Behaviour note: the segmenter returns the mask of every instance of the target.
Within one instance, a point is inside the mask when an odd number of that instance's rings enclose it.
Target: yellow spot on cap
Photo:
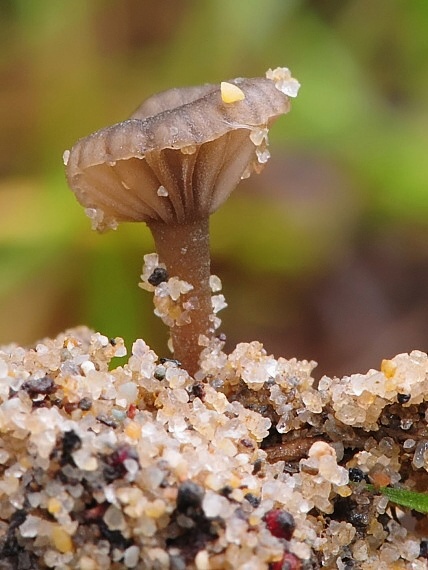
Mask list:
[[[245,94],[240,88],[235,85],[231,83],[225,82],[221,82],[221,95],[223,102],[228,103],[234,103],[245,99]]]

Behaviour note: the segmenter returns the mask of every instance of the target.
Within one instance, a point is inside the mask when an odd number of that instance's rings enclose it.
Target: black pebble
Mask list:
[[[412,395],[400,393],[397,395],[397,399],[398,403],[403,404],[407,403],[410,400],[411,396]]]
[[[355,483],[358,483],[364,480],[365,480],[365,476],[362,470],[358,468],[350,468],[349,471],[349,480]]]
[[[428,540],[422,540],[420,543],[420,552],[419,557],[425,558],[428,559]]]
[[[205,396],[205,387],[203,383],[197,383],[193,385],[191,389],[194,396],[203,400]]]
[[[168,275],[166,269],[160,267],[156,267],[152,273],[148,278],[148,283],[154,286],[158,286],[159,284],[168,280]]]
[[[250,493],[247,493],[244,497],[251,505],[252,507],[256,508],[260,505],[261,499]]]
[[[53,393],[57,388],[57,387],[53,379],[46,375],[41,378],[31,378],[22,384],[21,388],[27,392],[31,396],[35,396],[41,394],[47,395]]]
[[[71,453],[75,451],[81,447],[81,440],[79,436],[73,431],[75,430],[72,430],[64,432],[61,444],[62,446],[61,464],[65,464],[68,463],[75,466]]]
[[[90,398],[86,397],[85,397],[79,402],[78,406],[81,410],[86,411],[90,410],[92,406],[92,401]]]
[[[178,489],[177,500],[177,511],[184,513],[190,508],[197,508],[201,505],[204,494],[204,489],[199,485],[191,481],[184,481]]]

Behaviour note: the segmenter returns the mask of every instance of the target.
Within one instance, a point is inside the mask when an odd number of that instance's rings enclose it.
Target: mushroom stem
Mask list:
[[[212,314],[211,291],[209,282],[210,274],[209,227],[208,218],[204,218],[179,224],[168,224],[161,222],[147,222],[154,238],[157,253],[161,262],[165,264],[169,277],[176,277],[187,282],[193,286],[192,290],[181,298],[183,303],[189,302],[193,306],[190,311],[190,322],[185,324],[173,325],[170,330],[174,354],[174,358],[180,361],[183,367],[192,375],[198,370],[199,358],[202,348],[199,344],[199,335],[205,335],[210,337],[214,329],[210,318]]]

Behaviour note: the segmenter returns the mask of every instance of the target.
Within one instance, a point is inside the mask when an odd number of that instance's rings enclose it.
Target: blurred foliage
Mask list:
[[[287,65],[303,86],[290,114],[280,120],[271,131],[272,159],[263,174],[244,182],[212,220],[213,270],[221,275],[230,306],[224,314],[224,329],[232,343],[257,337],[278,354],[319,359],[321,371],[342,371],[371,366],[395,352],[426,347],[428,308],[427,244],[428,188],[428,108],[426,98],[428,87],[428,5],[426,0],[204,0],[31,0],[1,0],[0,15],[0,341],[27,343],[83,322],[110,335],[122,335],[128,342],[141,335],[162,353],[167,333],[152,315],[150,296],[137,288],[142,256],[154,248],[146,228],[126,225],[103,237],[94,234],[65,182],[61,156],[79,137],[125,118],[148,95],[171,87],[224,80],[229,77],[261,75],[269,67]]]

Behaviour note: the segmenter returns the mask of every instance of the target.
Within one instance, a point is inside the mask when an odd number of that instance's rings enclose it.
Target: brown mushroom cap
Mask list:
[[[217,209],[227,198],[240,179],[255,170],[259,171],[268,157],[263,152],[266,145],[267,129],[276,118],[290,109],[290,98],[278,89],[273,80],[263,78],[245,79],[239,78],[229,81],[241,89],[246,98],[230,103],[224,103],[219,85],[208,84],[203,86],[169,90],[153,96],[144,102],[128,120],[100,130],[78,141],[64,156],[68,181],[78,200],[87,210],[96,228],[100,230],[116,226],[119,221],[133,221],[183,223],[206,217]]]

